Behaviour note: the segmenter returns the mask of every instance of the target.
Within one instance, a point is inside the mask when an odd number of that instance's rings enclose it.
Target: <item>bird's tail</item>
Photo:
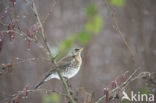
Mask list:
[[[52,70],[49,74],[45,76],[45,77],[39,84],[35,86],[35,89],[39,88],[43,83],[51,79],[56,78],[56,75],[54,70]]]
[[[35,86],[35,89],[39,88],[45,81],[43,79],[39,84]]]

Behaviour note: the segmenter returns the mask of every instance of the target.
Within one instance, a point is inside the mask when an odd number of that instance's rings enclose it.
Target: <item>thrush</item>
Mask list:
[[[69,55],[61,59],[57,64],[58,68],[60,69],[60,73],[62,76],[63,77],[67,79],[69,79],[73,77],[79,72],[82,62],[81,53],[83,49],[84,48],[78,48],[74,49],[74,50],[72,55]],[[56,66],[55,68],[50,71],[39,84],[35,86],[35,89],[39,88],[43,83],[49,80],[54,78],[59,79],[60,79],[59,75],[58,74]]]

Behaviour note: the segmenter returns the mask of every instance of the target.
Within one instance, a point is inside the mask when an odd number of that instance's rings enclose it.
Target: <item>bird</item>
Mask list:
[[[83,48],[75,48],[72,54],[73,55],[68,55],[66,56],[56,63],[59,69],[60,69],[60,73],[62,77],[67,79],[67,80],[75,76],[79,71],[82,63],[82,59],[81,54],[83,50]],[[40,83],[35,86],[35,89],[39,88],[39,87],[47,81],[48,81],[55,78],[57,79],[61,79],[60,78],[58,74],[56,66],[55,68],[54,68],[51,70],[50,71],[43,79]]]

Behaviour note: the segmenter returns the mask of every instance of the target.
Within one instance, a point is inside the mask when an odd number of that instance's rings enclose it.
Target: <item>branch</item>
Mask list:
[[[124,88],[131,82],[133,81],[131,80],[135,80],[133,78],[136,73],[140,68],[137,68],[129,77],[128,79],[119,86],[109,92],[110,96],[115,92],[118,90],[122,89],[120,88]],[[106,95],[105,95],[101,97],[94,103],[101,103],[103,100],[104,102],[104,100],[106,97]]]
[[[44,44],[49,54],[50,60],[51,58],[51,62],[56,68],[61,81],[67,94],[67,96],[66,96],[70,102],[71,103],[75,103],[75,102],[72,97],[70,93],[70,91],[66,82],[62,76],[60,72],[60,70],[57,65],[55,61],[55,57],[53,57],[51,52],[50,49],[49,45],[48,44],[47,39],[44,32],[44,28],[42,23],[39,17],[39,15],[37,11],[36,5],[35,5],[34,1],[32,1],[33,5],[32,3],[32,9],[34,13],[41,28],[41,36],[44,42]],[[26,1],[27,3],[27,0]]]
[[[36,90],[33,89],[31,90],[26,90],[27,93],[34,92],[40,92],[44,91],[46,94],[49,93],[53,92],[59,94],[63,96],[66,96],[66,94],[64,94],[57,92],[53,90],[41,89],[34,89]],[[17,91],[17,94],[16,93],[12,95],[13,97],[17,95],[18,94],[21,95],[26,91],[21,90],[23,91]]]
[[[16,101],[16,102],[10,102],[13,103],[17,103],[17,102],[18,99],[22,97],[22,98],[26,98],[28,95],[28,93],[40,92],[44,93],[43,92],[47,94],[50,93],[56,93],[62,96],[66,96],[67,95],[60,92],[57,92],[53,90],[41,89],[34,89],[36,90],[32,89],[27,89],[30,87],[26,86],[22,89],[24,90],[18,91],[17,91],[13,94],[11,96],[7,96],[7,95],[3,97],[5,98],[1,97],[0,98],[1,100],[5,99],[13,101]],[[18,103],[19,103],[19,102],[18,101]]]
[[[12,57],[11,61],[7,63],[3,64],[5,63],[0,64],[0,77],[12,71],[12,68],[16,65],[20,64],[21,63],[32,61],[48,61],[49,63],[49,60],[45,58],[39,58],[41,57],[37,58],[29,58],[25,59],[17,57]],[[48,66],[49,67],[52,65]]]
[[[133,59],[134,63],[135,61],[134,56],[135,58],[135,56],[132,51],[129,45],[128,44],[128,43],[125,38],[118,25],[117,19],[115,17],[113,13],[113,11],[111,7],[109,5],[107,1],[108,0],[104,0],[104,1],[106,5],[106,6],[112,15],[113,23],[114,21],[116,31],[118,31],[120,36],[128,50]]]
[[[5,26],[7,26],[7,24],[6,24],[1,21],[0,20],[0,25]]]
[[[48,19],[48,18],[52,12],[53,12],[55,7],[56,7],[56,3],[58,3],[56,1],[58,0],[54,0],[54,4],[53,4],[51,9],[50,10],[48,14],[45,18],[43,22],[44,25]]]
[[[21,36],[23,36],[28,40],[30,40],[37,43],[37,40],[29,37],[28,38],[27,34],[21,31],[9,30],[3,30],[5,31],[0,31],[1,34],[12,32]],[[18,30],[18,29],[17,28],[17,30]]]
[[[36,6],[33,0],[33,4],[32,8],[34,12],[38,22],[41,28],[41,35],[44,42],[46,48],[49,53],[50,58],[53,58],[51,54],[51,53],[47,40],[44,32],[44,28],[39,17],[39,15],[37,11]]]

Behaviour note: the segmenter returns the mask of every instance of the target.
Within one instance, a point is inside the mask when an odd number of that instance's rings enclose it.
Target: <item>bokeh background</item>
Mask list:
[[[78,88],[82,87],[86,91],[90,93],[95,92],[96,98],[103,96],[103,88],[107,87],[116,77],[120,75],[126,71],[133,72],[138,66],[141,67],[140,73],[142,71],[156,72],[156,62],[155,64],[156,58],[156,0],[107,0],[112,9],[110,11],[106,4],[104,0],[56,0],[56,6],[54,0],[35,0],[35,1],[41,20],[43,20],[48,13],[51,8],[53,8],[53,11],[48,18],[44,25],[47,38],[52,51],[54,54],[58,53],[62,54],[58,57],[60,58],[64,55],[70,50],[76,47],[83,47],[84,49],[82,54],[83,62],[80,72],[73,78],[69,81],[73,88]],[[28,43],[23,36],[16,34],[15,39],[11,41],[7,35],[3,42],[2,49],[0,52],[0,64],[6,64],[12,62],[10,61],[16,62],[16,57],[25,59],[25,62],[19,63],[13,66],[11,71],[0,77],[0,101],[7,101],[7,98],[16,92],[22,90],[28,84],[30,88],[37,84],[51,68],[50,67],[50,61],[47,60],[48,57],[45,51],[42,47],[42,42],[40,38],[41,44],[31,43],[29,48]],[[31,2],[27,4],[22,0],[17,0],[16,2],[15,9],[9,9],[10,15],[16,10],[17,15],[16,19],[18,19],[19,26],[24,32],[37,22],[37,21],[29,5]],[[43,97],[48,94],[40,92],[37,92],[29,94],[27,99],[20,100],[24,103],[39,103],[44,102]],[[62,91],[62,85],[60,81],[54,79],[47,82],[40,88],[52,90]],[[8,0],[0,0],[0,9],[1,15],[5,8],[13,3]],[[134,60],[130,53],[120,35],[119,31],[123,33],[124,37],[128,44],[131,50],[134,55]],[[131,85],[129,86],[135,89],[140,87],[141,81],[136,81],[136,85]],[[4,23],[9,24],[10,20],[7,16],[3,21]],[[119,29],[120,30],[115,30],[116,26],[113,18],[115,18],[117,22]],[[6,30],[6,27],[0,25],[0,30]],[[41,58],[39,59],[31,60],[28,58]]]

